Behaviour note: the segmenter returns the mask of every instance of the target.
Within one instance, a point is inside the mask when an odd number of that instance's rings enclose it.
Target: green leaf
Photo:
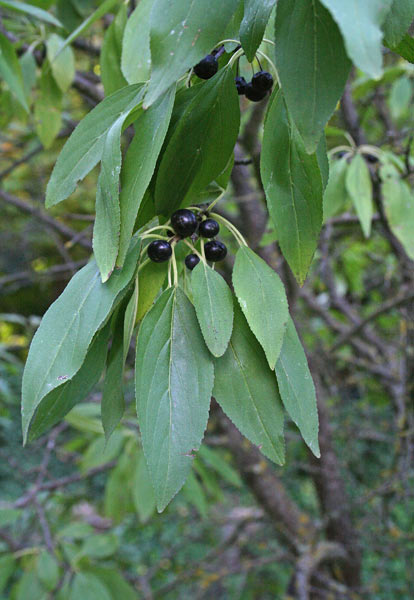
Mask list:
[[[240,29],[240,40],[249,62],[253,62],[256,52],[262,41],[266,27],[268,21],[273,8],[276,4],[276,0],[244,0],[244,15]]]
[[[29,48],[19,59],[19,61],[21,68],[23,81],[23,85],[28,102],[30,102],[32,91],[36,84],[37,78],[37,63],[32,53]]]
[[[118,267],[123,264],[133,231],[134,226],[143,197],[152,177],[156,164],[169,124],[174,102],[175,88],[174,86],[146,111],[142,110],[134,124],[135,134],[126,155],[121,175],[120,214],[121,223],[119,247],[119,253],[117,261]]]
[[[319,0],[297,0],[292,4],[291,0],[278,0],[275,21],[276,64],[287,107],[303,139],[307,152],[313,152],[316,148],[326,123],[334,111],[343,91],[350,69],[350,63],[346,55],[341,35],[329,12],[320,4]],[[355,10],[352,17],[355,31]]]
[[[106,600],[112,600],[112,597],[107,587],[93,574],[85,572],[79,572],[74,575],[72,582],[69,600],[78,600],[82,597],[82,600]]]
[[[409,116],[409,111],[411,107],[411,102],[413,94],[413,90],[411,78],[404,77],[399,78],[392,84],[389,99],[389,106],[392,118],[396,120],[410,117]]]
[[[271,100],[265,124],[261,157],[261,173],[270,215],[274,223],[277,237],[284,255],[297,280],[303,284],[316,247],[322,223],[323,184],[317,156],[307,154],[302,141],[293,122],[289,119],[281,93],[276,93]]]
[[[204,444],[200,448],[198,455],[209,468],[215,470],[222,479],[234,486],[240,488],[242,484],[240,476],[236,470],[224,459],[218,449],[212,449]]]
[[[118,4],[119,0],[104,0],[95,11],[78,26],[69,36],[65,41],[64,45],[61,49],[61,51],[68,46],[80,35],[86,31],[92,24],[102,17],[107,13],[117,4]]]
[[[49,66],[46,62],[42,68],[42,72],[39,84],[39,94],[36,100],[34,110],[36,132],[44,148],[48,149],[53,143],[60,130],[62,122],[62,93],[51,74]]]
[[[78,181],[83,179],[93,168],[101,160],[108,132],[121,117],[125,120],[131,110],[140,102],[142,95],[142,85],[127,86],[105,99],[96,107],[81,121],[64,146],[57,160],[47,187],[46,198],[46,207],[50,207],[60,202],[69,196],[74,190]]]
[[[86,539],[81,550],[81,553],[91,558],[102,559],[110,557],[117,551],[119,544],[117,536],[113,533],[107,533],[109,534],[94,535]]]
[[[0,77],[3,78],[9,87],[12,93],[27,113],[29,110],[26,100],[23,82],[21,67],[16,54],[14,47],[4,35],[0,32]]]
[[[44,10],[35,6],[16,0],[0,0],[0,5],[8,9],[13,10],[27,14],[40,20],[58,27],[63,27],[62,23],[56,18],[52,15]]]
[[[234,75],[231,69],[225,68],[220,71],[211,79],[197,87],[195,94],[187,105],[183,103],[184,110],[180,118],[176,121],[174,133],[169,139],[161,160],[155,183],[155,207],[160,214],[168,215],[182,205],[191,204],[193,198],[221,173],[227,165],[233,151],[238,135],[240,120],[239,100],[234,83]]]
[[[137,409],[143,447],[156,497],[158,510],[162,511],[180,489],[191,469],[192,453],[198,449],[206,427],[214,376],[211,359],[201,334],[194,309],[185,295],[179,288],[170,288],[163,293],[143,320],[138,334],[136,366],[136,387]]]
[[[233,333],[229,346],[223,357],[215,360],[215,381],[213,395],[224,411],[240,431],[270,459],[278,464],[284,464],[283,411],[274,374],[269,368],[264,353],[250,329],[239,307],[235,304],[235,311]]]
[[[123,391],[124,353],[124,344],[123,346],[124,334],[123,327],[124,315],[122,311],[118,311],[122,314],[118,314],[114,322],[112,343],[108,358],[107,367],[102,395],[101,410],[102,425],[105,433],[105,438],[107,442],[121,420],[125,410],[125,405]]]
[[[72,278],[65,290],[46,312],[31,344],[22,382],[22,417],[24,440],[26,441],[30,425],[33,417],[49,393],[74,377],[83,364],[89,347],[96,332],[104,325],[120,295],[130,282],[135,272],[140,246],[140,241],[135,240],[131,247],[128,259],[120,272],[115,273],[109,282],[102,284],[94,262],[89,263]]]
[[[193,270],[191,277],[191,285],[193,302],[202,333],[207,346],[212,354],[217,357],[222,356],[227,348],[232,333],[233,319],[233,303],[231,291],[221,275],[202,261]]]
[[[233,284],[235,292],[242,310],[250,328],[263,348],[270,367],[273,370],[281,350],[286,326],[289,317],[288,304],[283,284],[277,273],[262,259],[250,249],[244,246],[237,251],[233,272]]]
[[[141,321],[142,319],[151,307],[166,279],[168,266],[167,263],[162,263],[158,264],[151,261],[142,266],[139,271],[139,293],[137,315],[137,321]]]
[[[151,16],[150,42],[152,63],[151,77],[147,94],[144,103],[144,107],[148,107],[189,69],[197,63],[212,50],[213,46],[221,40],[227,25],[238,6],[238,0],[209,0],[206,4],[205,0],[182,0],[174,2],[170,0],[154,0]]]
[[[139,279],[137,275],[135,282],[134,289],[126,308],[124,317],[123,338],[123,361],[125,365],[128,354],[135,325],[138,306],[139,290]]]
[[[346,189],[354,205],[365,237],[369,237],[371,229],[371,224],[373,213],[372,186],[371,176],[367,164],[361,154],[356,154],[352,160],[347,170],[346,177]]]
[[[128,84],[122,73],[120,65],[122,49],[122,42],[127,19],[127,9],[126,4],[122,4],[121,8],[105,34],[102,46],[100,59],[101,73],[101,77],[106,96],[108,96]]]
[[[134,512],[131,493],[132,489],[132,478],[133,466],[135,458],[132,460],[125,448],[118,461],[117,465],[111,472],[108,478],[105,490],[104,507],[104,512],[105,516],[111,519],[116,523],[120,523],[127,514]],[[119,493],[122,489],[122,494]]]
[[[136,467],[133,476],[133,499],[135,508],[141,523],[146,523],[153,514],[156,508],[156,502],[154,492],[146,463],[144,454],[140,452],[136,462]]]
[[[4,590],[10,577],[12,576],[15,571],[16,567],[16,562],[13,554],[3,554],[0,558],[0,594]]]
[[[100,378],[104,368],[107,355],[110,328],[106,325],[95,337],[91,344],[81,367],[71,380],[65,383],[46,395],[38,407],[30,423],[30,428],[28,437],[28,441],[32,441],[63,419],[72,408],[87,397]]]
[[[395,46],[400,43],[411,24],[414,18],[414,0],[393,0],[391,8],[383,25],[384,36],[390,46]]]
[[[47,56],[50,63],[53,76],[56,82],[63,93],[65,93],[71,85],[75,75],[75,61],[72,49],[68,47],[63,48],[65,40],[56,34],[52,34],[48,39],[46,43],[47,51]]]
[[[110,569],[107,567],[102,567],[91,565],[86,567],[87,572],[97,577],[105,586],[110,592],[112,600],[117,600],[122,598],[122,600],[137,600],[137,596],[136,592],[123,578],[116,570]]]
[[[319,168],[321,173],[323,188],[325,191],[329,180],[329,162],[327,152],[326,140],[325,135],[322,135],[318,144],[316,152]]]
[[[304,440],[316,457],[320,457],[320,453],[318,441],[318,416],[315,389],[309,369],[306,356],[296,331],[293,321],[289,318],[281,352],[275,368],[280,395],[287,412],[298,427]]]
[[[414,226],[414,204],[412,192],[406,182],[400,180],[398,173],[395,169],[388,165],[381,168],[382,187],[382,191],[385,213],[390,227],[393,233],[402,244],[409,258],[414,259],[414,238],[413,234]]]
[[[334,216],[344,208],[349,197],[346,187],[346,178],[348,166],[348,163],[345,157],[337,160],[333,160],[330,171],[329,181],[323,199],[323,203],[324,221]]]
[[[188,502],[196,508],[199,513],[201,517],[206,518],[208,511],[208,501],[205,493],[202,486],[197,479],[193,471],[191,471],[182,489],[182,493]]]
[[[52,591],[57,585],[59,581],[59,567],[57,562],[55,558],[47,551],[42,551],[38,558],[37,565],[37,575],[39,579],[48,591]]]
[[[113,434],[108,442],[106,442],[104,436],[96,437],[84,453],[83,453],[79,463],[80,468],[83,473],[91,469],[116,459],[119,455],[123,448],[125,439],[123,434],[120,430]]]
[[[121,66],[123,75],[129,84],[137,83],[148,80],[151,72],[150,33],[150,17],[153,0],[141,0],[138,4],[128,20],[125,29],[122,46],[122,51]]]

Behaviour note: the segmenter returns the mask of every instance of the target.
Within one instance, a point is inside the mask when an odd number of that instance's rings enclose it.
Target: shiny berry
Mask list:
[[[205,58],[202,59],[199,63],[194,66],[194,72],[199,78],[204,79],[209,79],[217,73],[218,69],[218,62],[216,58],[212,54],[208,54]]]
[[[188,209],[180,209],[173,213],[171,220],[171,224],[176,234],[182,237],[188,237],[192,235],[196,230],[197,226],[197,217],[193,212]]]
[[[266,90],[264,92],[257,89],[253,87],[252,83],[248,83],[246,87],[245,94],[248,99],[254,102],[258,102],[264,99],[267,94]]]
[[[199,228],[199,232],[200,236],[207,238],[214,238],[219,232],[220,228],[218,222],[213,219],[206,219],[200,223]]]
[[[259,71],[253,76],[251,81],[253,88],[259,91],[264,92],[271,90],[274,81],[272,76],[269,72],[263,71]]]
[[[159,263],[167,261],[171,257],[172,253],[172,248],[169,242],[161,240],[153,240],[148,246],[147,252],[150,259],[154,262]]]
[[[185,264],[188,269],[192,271],[197,265],[200,261],[200,258],[195,254],[190,254],[186,256],[185,260]]]
[[[235,78],[235,84],[239,95],[244,95],[246,89],[247,83],[244,77],[239,76]]]
[[[226,257],[227,253],[227,249],[224,243],[219,241],[213,240],[205,243],[205,255],[208,260],[214,262],[221,261]]]

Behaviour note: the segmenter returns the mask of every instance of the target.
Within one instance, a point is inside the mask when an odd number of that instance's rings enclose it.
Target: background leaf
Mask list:
[[[61,113],[62,107],[62,93],[51,74],[49,66],[47,64],[43,67],[39,83],[39,94],[36,100],[34,110],[36,132],[42,144],[45,148],[49,148],[53,143],[60,130],[62,122],[62,117]]]
[[[122,46],[122,53],[121,66],[124,77],[131,84],[148,80],[150,75],[151,69],[150,34],[150,16],[153,3],[153,0],[141,0],[133,11],[126,24]]]
[[[346,187],[346,178],[348,163],[345,158],[343,158],[332,161],[330,170],[329,181],[324,194],[323,203],[324,220],[331,218],[339,212],[345,205],[349,198]]]
[[[67,91],[73,81],[75,74],[75,61],[73,52],[70,47],[63,48],[65,40],[56,34],[52,34],[47,40],[46,45],[47,51],[47,55],[54,79],[63,93]]]
[[[123,391],[124,351],[124,333],[123,329],[124,313],[120,310],[113,324],[113,334],[111,348],[108,357],[107,367],[105,377],[105,381],[102,393],[101,408],[102,425],[105,433],[105,439],[108,440],[121,420],[125,410],[125,405]]]
[[[62,23],[55,17],[51,14],[41,8],[16,0],[0,0],[0,6],[26,14],[44,22],[54,25],[58,27],[63,27]]]
[[[0,75],[6,82],[12,93],[24,109],[28,112],[29,110],[26,99],[23,83],[21,68],[14,47],[4,35],[0,32]]]
[[[391,46],[395,46],[399,44],[410,26],[414,18],[414,0],[393,0],[391,8],[383,25],[384,37]]]
[[[124,32],[127,20],[127,7],[124,3],[119,10],[115,18],[106,32],[103,41],[100,58],[101,74],[102,83],[105,91],[105,95],[108,96],[124,86],[128,83],[122,73],[120,65]]]
[[[252,62],[256,52],[262,41],[266,27],[268,21],[272,10],[276,3],[276,0],[244,0],[244,14],[240,29],[240,38],[242,46],[246,54],[247,59]]]
[[[347,170],[346,179],[346,188],[356,210],[365,237],[369,237],[371,230],[371,225],[373,213],[372,186],[371,176],[367,164],[361,154],[356,154],[353,158]]]
[[[390,227],[393,233],[403,245],[406,252],[409,257],[414,261],[414,238],[413,234],[414,220],[414,201],[412,191],[409,187],[406,182],[400,180],[398,173],[394,168],[388,165],[381,170],[382,186],[382,191],[385,213]]]

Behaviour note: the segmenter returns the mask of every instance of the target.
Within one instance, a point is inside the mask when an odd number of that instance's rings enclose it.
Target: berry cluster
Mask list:
[[[215,262],[223,260],[227,254],[227,248],[223,242],[213,239],[219,232],[220,228],[218,223],[214,219],[208,218],[197,217],[195,213],[188,209],[179,209],[172,214],[171,221],[171,226],[176,236],[181,239],[196,235],[209,240],[205,243],[204,248],[205,256],[208,261]],[[147,252],[150,259],[155,262],[160,263],[169,260],[172,255],[172,247],[170,241],[162,240],[154,240],[148,245]],[[188,269],[192,270],[198,263],[200,259],[197,254],[191,253],[185,259],[185,263]]]

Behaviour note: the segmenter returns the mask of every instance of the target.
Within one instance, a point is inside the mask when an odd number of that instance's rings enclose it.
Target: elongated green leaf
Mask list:
[[[110,569],[106,566],[102,567],[94,565],[86,565],[86,571],[95,576],[110,592],[112,600],[118,599],[127,600],[137,600],[137,594],[133,587],[130,586],[116,570]]]
[[[101,600],[113,600],[108,589],[100,579],[91,573],[83,572],[79,572],[74,575],[74,577],[72,581],[69,600],[78,600],[81,598],[84,600],[95,600],[98,598]]]
[[[27,14],[37,19],[50,24],[54,25],[58,27],[63,27],[62,23],[56,18],[52,15],[46,11],[42,9],[32,5],[16,0],[0,0],[0,6],[13,10]]]
[[[392,84],[389,99],[389,107],[392,118],[396,120],[408,117],[411,106],[411,101],[413,94],[413,88],[411,78],[405,77],[401,77]]]
[[[369,237],[371,229],[371,225],[373,213],[372,184],[370,173],[367,165],[362,155],[356,154],[352,160],[347,170],[346,179],[346,189],[354,205],[365,237]]]
[[[323,204],[324,220],[331,218],[339,212],[345,205],[349,198],[346,186],[346,179],[348,164],[346,159],[343,158],[333,161],[330,171],[329,181],[324,195]]]
[[[167,275],[167,263],[162,263],[158,264],[151,261],[142,266],[142,267],[139,271],[139,293],[137,314],[136,318],[140,322],[151,307],[166,279]]]
[[[143,447],[156,497],[158,510],[162,511],[182,486],[191,468],[193,452],[199,448],[206,427],[214,376],[211,359],[201,334],[194,309],[182,291],[170,288],[163,293],[143,320],[138,334],[136,366],[136,387],[137,409]]]
[[[409,62],[414,64],[414,39],[410,35],[406,34],[401,41],[396,46],[392,46],[385,43],[385,45],[389,47],[392,51],[396,53]]]
[[[283,411],[274,375],[268,366],[264,353],[251,331],[239,307],[235,304],[234,324],[232,337],[228,348],[223,357],[215,360],[215,381],[213,395],[224,411],[240,431],[270,459],[279,464],[284,464],[283,415]]]
[[[119,0],[104,0],[95,11],[76,28],[69,36],[65,41],[61,51],[66,47],[70,45],[73,41],[83,33],[95,22],[102,17],[107,13],[117,4]]]
[[[102,82],[107,96],[115,92],[119,89],[127,85],[127,81],[123,76],[120,65],[122,49],[122,42],[127,19],[127,11],[126,4],[123,4],[114,20],[106,32],[103,41],[100,59],[101,73]]]
[[[150,21],[151,25],[150,34],[150,40],[152,67],[151,77],[147,94],[144,103],[145,108],[150,105],[167,89],[190,68],[200,61],[222,39],[226,27],[237,7],[239,0],[210,0],[206,2],[202,0],[154,0]]]
[[[104,369],[108,350],[108,345],[110,328],[107,324],[103,329],[98,332],[87,351],[83,364],[73,378],[49,393],[43,398],[30,422],[30,427],[27,440],[32,441],[37,438],[57,423],[61,421],[74,406],[86,398],[99,380]]]
[[[266,27],[268,21],[272,10],[276,3],[276,0],[244,0],[244,15],[240,29],[240,38],[242,46],[246,54],[247,59],[251,62],[254,60],[255,54],[262,41]]]
[[[38,559],[37,564],[37,574],[40,580],[47,590],[52,591],[56,586],[59,580],[59,567],[57,562],[53,555],[46,551],[42,551]]]
[[[119,296],[130,282],[135,272],[140,245],[139,240],[134,240],[124,267],[120,272],[115,273],[109,282],[102,284],[94,262],[88,264],[72,278],[65,290],[45,314],[31,344],[22,382],[22,417],[24,440],[26,440],[32,419],[45,397],[55,389],[72,379],[81,368],[93,337],[105,322]]]
[[[173,86],[153,105],[145,111],[141,111],[138,118],[134,123],[135,135],[127,152],[121,176],[120,213],[120,230],[119,253],[117,261],[118,267],[123,264],[133,231],[134,226],[143,197],[152,177],[161,148],[169,125],[174,101],[175,89]]]
[[[305,278],[316,247],[322,222],[322,208],[323,190],[322,179],[317,156],[307,154],[295,126],[288,117],[281,93],[276,93],[271,100],[265,124],[261,161],[261,172],[270,215],[274,223],[277,237],[284,255],[297,280],[302,284]]]
[[[75,61],[72,49],[69,47],[62,49],[64,44],[64,39],[56,34],[52,34],[48,39],[46,44],[47,50],[47,55],[51,68],[54,79],[63,93],[67,91],[73,81],[75,74]]]
[[[341,0],[319,0],[329,10],[339,27],[344,38],[347,53],[356,66],[374,78],[380,77],[382,73],[382,56],[381,47],[382,35],[381,27],[391,7],[392,0],[371,0],[363,2],[359,0],[349,0],[345,3]]]
[[[195,506],[201,517],[205,518],[207,516],[208,508],[208,502],[205,491],[204,491],[202,486],[199,482],[193,471],[191,471],[182,489],[182,494],[191,505]]]
[[[109,353],[101,404],[101,416],[106,442],[108,440],[121,420],[125,410],[125,405],[123,391],[124,352],[123,339],[123,326],[124,314],[118,314],[114,323],[111,349]]]
[[[139,290],[139,280],[137,275],[135,282],[134,289],[125,311],[123,327],[123,359],[124,365],[127,358],[130,345],[135,325],[138,306]]]
[[[392,166],[388,165],[381,168],[382,190],[385,213],[391,230],[404,247],[407,254],[414,261],[414,238],[413,234],[414,228],[414,201],[412,192],[406,182],[400,180],[398,173]]]
[[[46,198],[46,206],[50,207],[60,202],[69,196],[74,190],[78,181],[83,179],[101,159],[105,145],[107,133],[121,117],[126,118],[130,112],[139,102],[142,96],[142,85],[127,86],[105,99],[82,120],[70,137],[63,148],[56,163],[47,187]]]
[[[231,291],[221,275],[215,271],[201,260],[193,271],[191,278],[191,286],[193,298],[193,302],[202,333],[207,346],[212,354],[217,357],[222,356],[227,348],[232,333],[233,319],[233,303]]]
[[[141,451],[137,458],[135,471],[133,477],[133,497],[135,508],[141,523],[146,523],[156,510],[156,502],[154,492],[148,471],[144,455]]]
[[[239,101],[234,82],[234,73],[226,67],[204,84],[200,85],[196,94],[184,110],[169,141],[161,160],[155,184],[155,207],[160,213],[168,215],[182,205],[190,204],[194,196],[218,176],[226,167],[233,151],[238,135],[240,119]]]
[[[62,93],[55,81],[50,71],[47,62],[43,67],[39,85],[39,94],[36,100],[34,109],[36,132],[42,144],[45,148],[49,148],[52,144],[60,130],[62,122],[62,117],[61,113],[62,107]]]
[[[304,350],[298,337],[293,321],[289,318],[281,352],[275,369],[281,398],[288,413],[299,429],[305,442],[316,456],[320,456],[318,440],[318,416],[315,390]]]
[[[153,0],[141,0],[138,4],[128,20],[125,29],[122,46],[122,53],[121,66],[124,77],[131,84],[148,80],[150,75],[151,67],[150,38],[150,16],[153,3]]]
[[[264,349],[270,368],[274,370],[282,345],[286,326],[289,314],[287,298],[283,284],[276,272],[260,257],[247,247],[241,247],[237,252],[233,272],[233,284],[235,292],[242,310],[252,331]]]
[[[391,8],[383,25],[384,36],[390,46],[395,46],[399,44],[410,26],[414,18],[414,0],[393,0]]]
[[[200,448],[198,456],[209,468],[216,471],[221,478],[236,487],[240,488],[242,484],[241,479],[239,474],[222,455],[218,449],[213,449],[204,444]]]
[[[275,21],[276,64],[288,109],[303,139],[308,152],[313,152],[316,148],[325,125],[332,114],[342,93],[349,73],[350,63],[346,55],[341,35],[329,12],[320,4],[319,0],[297,0],[292,4],[291,0],[278,0]]]
[[[26,100],[23,82],[21,67],[16,54],[14,47],[4,35],[0,32],[0,77],[4,79],[9,87],[12,93],[24,109],[28,112],[29,110]]]

